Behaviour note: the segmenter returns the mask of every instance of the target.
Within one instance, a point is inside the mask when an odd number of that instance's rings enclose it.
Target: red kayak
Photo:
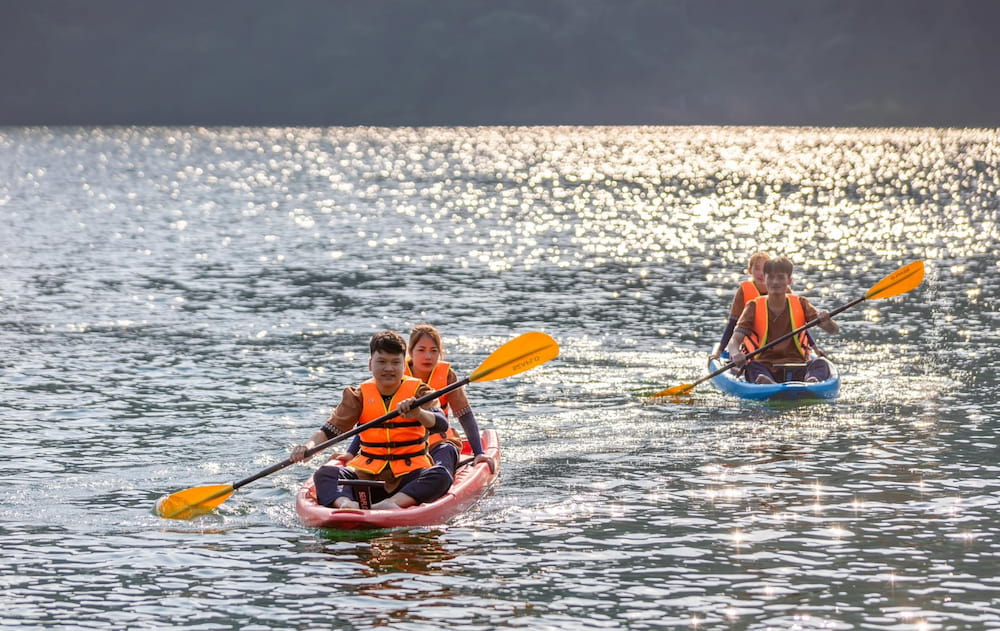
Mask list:
[[[496,430],[486,430],[481,433],[484,452],[496,461],[496,472],[491,472],[487,463],[460,465],[453,484],[448,493],[433,502],[396,510],[335,509],[317,504],[311,475],[296,496],[296,511],[303,525],[314,528],[351,529],[376,529],[438,525],[443,524],[472,506],[494,483],[500,471],[500,447]],[[471,449],[466,441],[461,452],[464,457],[471,458]]]

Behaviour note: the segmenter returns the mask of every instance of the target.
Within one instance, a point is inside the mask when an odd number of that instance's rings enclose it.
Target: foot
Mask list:
[[[817,383],[820,381],[817,377],[813,376],[809,376],[804,380],[808,383]]]
[[[417,503],[415,499],[404,493],[396,493],[396,494],[377,503],[372,505],[372,509],[387,510],[395,510],[409,507],[414,505]]]
[[[776,382],[772,378],[762,374],[756,377],[755,383],[760,384],[775,384]]]
[[[359,509],[360,505],[355,501],[345,497],[338,497],[334,502],[332,507],[336,509]]]

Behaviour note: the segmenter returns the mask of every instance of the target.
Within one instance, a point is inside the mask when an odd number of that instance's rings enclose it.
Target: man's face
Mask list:
[[[370,359],[369,367],[377,385],[386,388],[389,392],[394,391],[402,380],[404,375],[404,354],[396,354],[386,353],[382,351],[376,351]]]
[[[776,293],[786,293],[791,283],[791,276],[783,272],[771,272],[765,276],[765,283],[769,294]]]

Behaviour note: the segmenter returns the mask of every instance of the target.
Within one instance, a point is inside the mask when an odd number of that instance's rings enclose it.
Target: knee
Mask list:
[[[446,480],[450,484],[453,479],[453,473],[445,467],[440,465],[435,465],[429,469],[435,478],[440,478]]]
[[[832,364],[825,358],[819,358],[812,360],[809,365],[815,370],[830,372]]]
[[[430,455],[435,465],[444,467],[453,471],[457,465],[459,457],[458,451],[456,447],[450,443],[441,443],[432,450]]]
[[[341,476],[342,467],[335,465],[327,465],[319,467],[314,473],[313,476],[314,481],[318,483],[321,480],[339,480]]]
[[[447,467],[440,465],[436,465],[426,469],[421,477],[436,489],[439,488],[445,490],[453,484],[453,474]]]
[[[829,379],[832,374],[832,365],[826,358],[819,358],[810,362],[806,371],[808,375],[815,377],[820,380],[824,380]]]
[[[313,478],[317,500],[320,505],[326,506],[330,506],[339,496],[344,495],[344,490],[339,485],[339,481],[344,470],[341,466],[328,465],[319,468],[313,475]]]

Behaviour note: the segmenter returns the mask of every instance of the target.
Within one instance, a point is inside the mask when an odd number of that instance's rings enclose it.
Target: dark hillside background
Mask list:
[[[0,0],[0,125],[70,124],[329,125],[735,124],[1000,127],[1000,3],[989,0],[604,0],[348,0],[168,0]]]

